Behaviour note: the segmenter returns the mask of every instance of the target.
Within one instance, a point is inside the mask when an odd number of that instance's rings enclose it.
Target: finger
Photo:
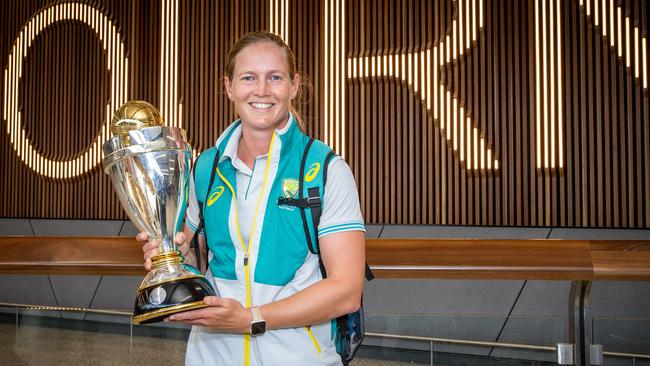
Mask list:
[[[185,243],[186,236],[185,235],[183,232],[179,232],[176,236],[174,240],[176,244],[180,245],[184,245]]]
[[[144,256],[145,265],[147,262],[152,265],[153,263],[153,258],[157,255],[155,254],[151,254],[150,256],[150,253],[146,253]]]
[[[142,233],[137,234],[136,239],[139,242],[144,243],[148,241],[149,241],[149,234],[145,232],[140,232]]]
[[[221,298],[216,296],[208,296],[204,297],[203,302],[207,305],[215,307],[222,307],[226,304],[225,303],[224,299]]]
[[[202,309],[192,310],[174,314],[170,315],[169,318],[172,321],[182,321],[187,322],[210,318],[211,313],[210,308],[204,308]]]
[[[209,326],[210,323],[205,319],[203,318],[199,318],[201,319],[189,320],[173,320],[171,319],[167,321],[173,322],[177,322],[185,324],[193,325],[198,326]]]
[[[155,241],[151,241],[145,243],[142,248],[143,248],[143,252],[152,251],[150,250],[155,250],[159,249],[159,243]]]
[[[148,250],[144,252],[143,256],[145,260],[148,259],[152,258],[160,252],[161,251],[157,248],[149,250]]]

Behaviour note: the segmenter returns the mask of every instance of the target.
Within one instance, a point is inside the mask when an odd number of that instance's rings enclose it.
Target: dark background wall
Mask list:
[[[448,1],[400,0],[363,1],[288,1],[288,40],[312,86],[302,107],[311,135],[326,140],[348,159],[356,177],[367,223],[518,226],[650,228],[650,99],[647,87],[647,56],[648,5],[645,1],[545,1]],[[114,23],[128,61],[128,76],[120,80],[127,85],[126,99],[146,99],[162,109],[169,123],[183,125],[197,152],[209,147],[235,115],[220,86],[225,54],[237,36],[251,30],[271,28],[275,2],[259,0],[177,2],[177,11],[170,12],[161,1],[86,1]],[[111,95],[111,71],[107,70],[109,52],[89,25],[73,18],[58,21],[36,34],[21,63],[22,75],[15,92],[18,127],[37,152],[54,162],[74,159],[86,153],[104,124],[119,99]],[[81,174],[61,179],[37,173],[18,157],[8,131],[0,139],[0,217],[92,219],[125,219],[106,176],[97,164]],[[0,65],[3,69],[0,104],[4,131],[10,130],[7,116],[7,78],[12,76],[9,61],[16,38],[31,18],[61,1],[5,1],[0,12]],[[174,23],[178,29],[176,55],[167,58]]]

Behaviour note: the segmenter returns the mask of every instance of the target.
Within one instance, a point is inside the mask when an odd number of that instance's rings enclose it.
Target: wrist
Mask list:
[[[249,308],[245,308],[244,315],[243,324],[243,328],[245,331],[245,333],[250,333],[251,324],[253,320],[253,316],[251,307],[247,307]]]

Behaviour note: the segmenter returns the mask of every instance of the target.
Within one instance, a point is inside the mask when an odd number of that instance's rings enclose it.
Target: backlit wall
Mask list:
[[[0,5],[1,126],[0,147],[0,217],[116,219],[125,217],[102,169],[100,146],[109,136],[107,122],[117,107],[128,99],[145,99],[159,107],[168,124],[186,128],[197,154],[211,145],[235,115],[222,87],[224,58],[237,35],[263,28],[281,35],[294,48],[300,68],[312,84],[301,107],[312,135],[325,141],[348,160],[356,177],[367,223],[537,226],[650,227],[650,107],[648,87],[648,5],[646,1],[580,0],[455,0],[377,0],[119,1],[55,2],[33,1],[7,1]]]

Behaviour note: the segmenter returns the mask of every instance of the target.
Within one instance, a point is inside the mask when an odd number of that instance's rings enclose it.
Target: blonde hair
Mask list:
[[[290,79],[292,83],[297,72],[295,57],[292,51],[282,38],[275,34],[265,31],[256,31],[247,33],[238,39],[230,49],[227,56],[224,71],[225,75],[229,80],[233,80],[235,64],[237,55],[245,48],[251,45],[264,42],[269,42],[274,44],[281,48],[285,54],[288,66]],[[302,131],[306,131],[305,122],[292,101],[290,104],[290,112],[294,117],[299,127]],[[303,97],[302,85],[298,85],[298,89],[294,99],[296,104],[300,104]]]

